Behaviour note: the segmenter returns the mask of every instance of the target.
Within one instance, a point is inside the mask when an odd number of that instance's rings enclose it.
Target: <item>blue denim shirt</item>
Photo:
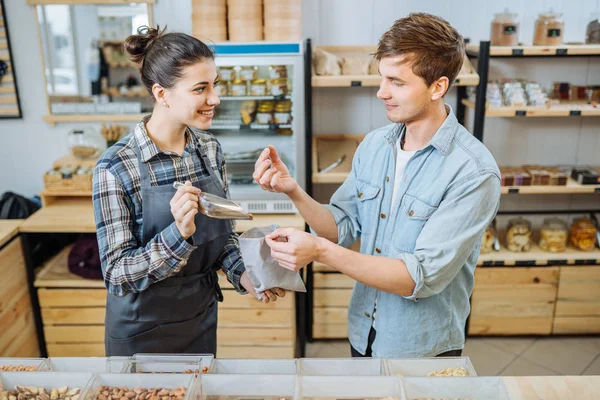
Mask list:
[[[372,348],[373,357],[416,357],[433,356],[447,351],[462,349],[464,345],[466,320],[470,311],[469,299],[473,289],[475,269],[483,233],[497,213],[500,197],[500,171],[491,153],[458,122],[451,109],[447,106],[448,116],[427,146],[417,152],[409,161],[400,182],[394,179],[395,165],[394,146],[404,132],[404,124],[391,124],[368,134],[357,150],[349,177],[333,196],[328,206],[338,226],[339,244],[347,248],[361,238],[361,253],[403,260],[416,285],[414,292],[406,297],[377,290],[356,282],[348,311],[348,332],[351,345],[360,352],[365,353],[371,326],[377,331]],[[395,204],[391,204],[394,183],[401,185]],[[373,318],[376,304],[377,316]]]

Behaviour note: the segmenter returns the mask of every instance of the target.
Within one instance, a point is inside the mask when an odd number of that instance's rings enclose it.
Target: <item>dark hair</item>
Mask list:
[[[142,82],[147,89],[152,95],[152,88],[155,82],[168,89],[172,88],[183,73],[183,68],[206,59],[214,59],[214,53],[204,42],[186,34],[177,32],[165,33],[166,27],[161,30],[158,26],[154,28],[143,26],[137,29],[138,34],[127,37],[124,46],[132,61],[139,65]]]
[[[391,28],[383,34],[379,42],[375,56],[379,61],[383,58],[405,55],[412,64],[412,69],[414,74],[423,78],[428,87],[438,79],[444,76],[448,78],[451,84],[454,82],[463,64],[465,56],[465,45],[462,36],[445,20],[437,16],[425,13],[411,13],[408,17],[397,20]]]

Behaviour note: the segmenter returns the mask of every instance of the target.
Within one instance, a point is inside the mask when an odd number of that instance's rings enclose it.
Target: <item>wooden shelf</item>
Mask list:
[[[37,275],[34,284],[35,287],[58,288],[105,288],[104,281],[102,280],[87,279],[71,273],[68,268],[68,256],[73,245],[69,245],[62,250],[54,257],[45,264]]]
[[[570,178],[568,178],[567,185],[559,186],[504,186],[500,189],[502,194],[577,194],[600,193],[600,185],[582,185]]]
[[[524,266],[547,265],[587,265],[600,264],[600,249],[596,249],[592,251],[588,252],[578,250],[568,247],[565,252],[557,253],[552,253],[541,250],[538,246],[534,244],[529,252],[520,253],[510,252],[504,247],[499,251],[486,254],[481,254],[477,264],[481,266]]]
[[[377,75],[341,75],[337,76],[313,76],[311,80],[312,87],[379,87],[381,82],[381,76]],[[466,74],[462,75],[459,75],[453,85],[454,86],[477,86],[479,83],[479,76],[476,74]]]
[[[485,115],[487,117],[568,117],[591,116],[600,117],[600,107],[596,108],[588,107],[582,109],[580,108],[576,108],[570,109],[562,106],[550,108],[542,107],[535,107],[528,106],[519,108],[511,107],[490,107],[486,108]],[[467,108],[475,109],[475,103],[469,100],[463,99],[462,102]]]
[[[63,115],[47,115],[43,117],[43,120],[51,125],[54,125],[58,123],[67,123],[72,122],[76,123],[83,122],[137,122],[141,121],[145,114],[67,114]]]
[[[20,228],[20,232],[35,233],[41,232],[52,233],[96,233],[96,228],[91,198],[64,198],[54,202],[46,207],[43,207],[23,222]]]
[[[516,57],[539,56],[589,56],[600,55],[600,45],[569,45],[565,44],[560,46],[535,46],[531,45],[519,46],[490,46],[490,56],[495,57]],[[470,44],[466,46],[468,54],[475,56],[479,54],[479,44]]]
[[[8,242],[19,232],[19,228],[21,224],[25,221],[21,219],[8,219],[6,220],[0,220],[0,247],[4,246]]]
[[[319,76],[313,75],[311,82],[312,87],[380,87],[381,75],[349,75],[327,76]],[[314,49],[320,49],[328,52],[334,54],[339,57],[350,56],[368,56],[375,53],[378,48],[375,46],[318,46]],[[459,74],[452,86],[477,86],[479,83],[479,76],[465,55],[465,61],[469,73],[465,74]]]

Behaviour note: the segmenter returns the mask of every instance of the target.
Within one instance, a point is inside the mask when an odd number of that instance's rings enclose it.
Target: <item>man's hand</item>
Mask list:
[[[306,232],[291,228],[283,229],[280,228],[265,237],[265,241],[271,249],[271,256],[284,268],[297,272],[311,262],[315,261],[319,257],[321,250],[320,239]]]
[[[254,180],[259,184],[262,189],[267,191],[288,194],[292,192],[299,186],[290,173],[287,167],[280,158],[276,150],[273,146],[269,145],[261,154],[255,165],[255,170],[253,174]]]
[[[257,293],[246,271],[244,271],[240,279],[240,284],[253,296],[258,300],[266,304],[272,301],[276,301],[278,297],[284,298],[286,293],[285,290],[279,288],[275,288],[271,290],[267,290],[263,292],[261,296]]]

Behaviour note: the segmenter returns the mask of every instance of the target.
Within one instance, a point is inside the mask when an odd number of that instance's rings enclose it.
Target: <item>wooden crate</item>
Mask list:
[[[321,135],[313,136],[313,152],[312,156],[313,170],[312,179],[313,183],[343,183],[347,177],[352,168],[352,161],[355,153],[360,143],[363,139],[365,135],[326,134],[328,135]],[[345,156],[343,162],[330,172],[325,173],[319,172],[332,164],[342,156]]]
[[[220,274],[220,282],[224,295],[224,302],[219,305],[218,334],[218,346],[217,355],[221,358],[295,358],[296,333],[295,293],[287,293],[286,298],[280,298],[276,302],[265,304],[257,301],[249,295],[243,296],[235,292],[232,285],[227,281],[223,274]]]
[[[22,220],[1,220],[0,225],[0,275],[2,279],[2,289],[0,293],[0,355],[7,357],[39,357],[39,350],[28,286],[26,267],[24,260],[21,240],[18,236],[18,228]]]
[[[557,304],[553,328],[553,334],[583,334],[600,333],[600,266],[575,266],[571,267],[561,267]]]
[[[471,315],[469,321],[469,335],[549,335],[552,331],[554,311],[557,295],[560,267],[506,268],[488,268],[477,268],[475,272],[475,286],[471,301]]]

